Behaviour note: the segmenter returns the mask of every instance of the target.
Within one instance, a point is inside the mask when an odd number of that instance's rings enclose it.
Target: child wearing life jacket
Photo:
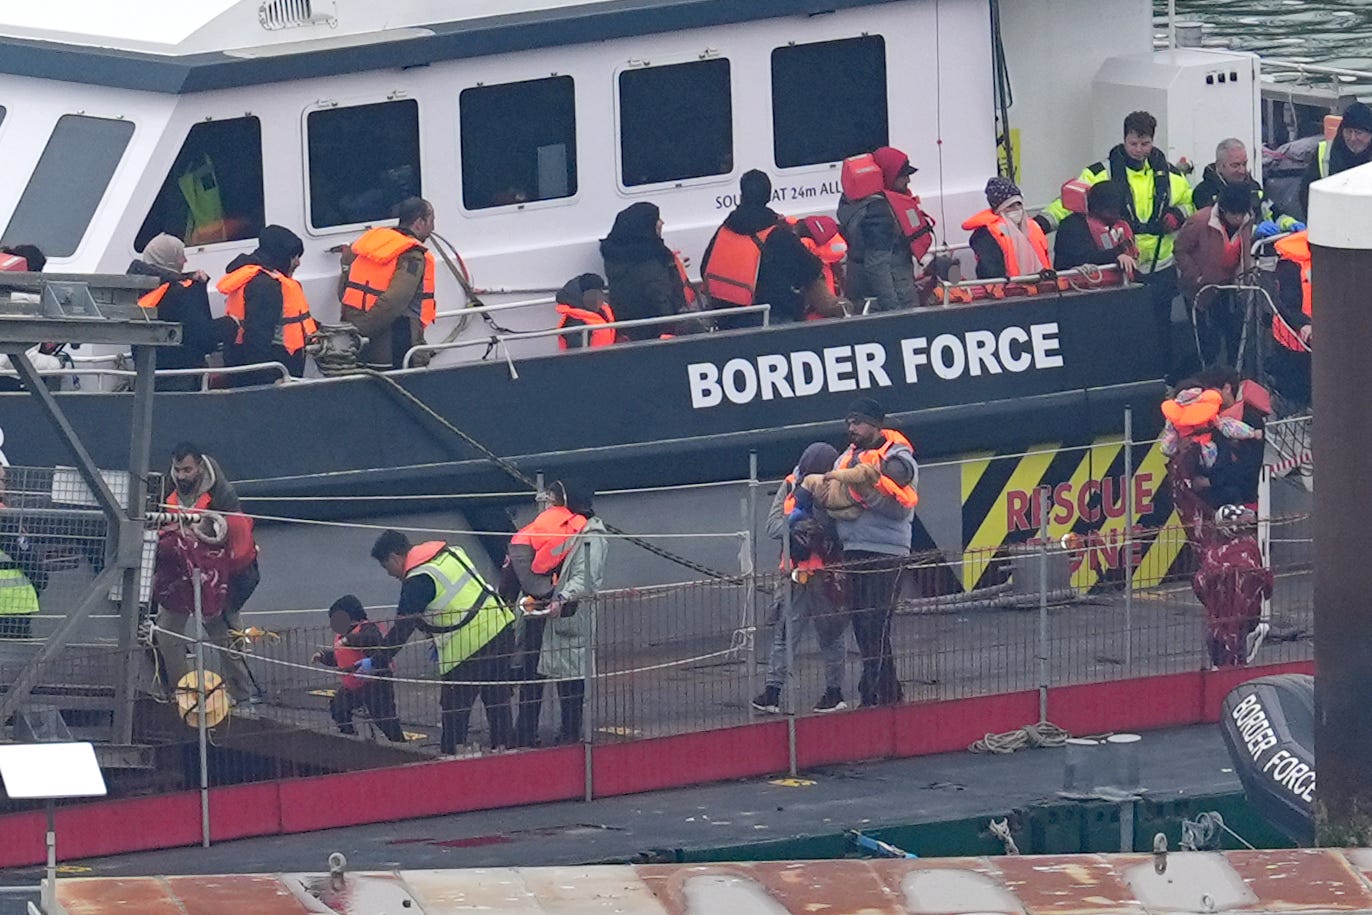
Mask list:
[[[355,710],[365,707],[379,730],[392,742],[405,742],[397,715],[393,685],[390,681],[389,652],[380,650],[385,636],[376,623],[369,620],[357,596],[347,594],[335,601],[329,609],[329,623],[334,635],[334,648],[316,652],[312,659],[316,663],[338,669],[342,675],[339,687],[330,702],[330,711],[341,733],[354,735],[353,714]]]
[[[1166,421],[1160,440],[1160,448],[1163,454],[1170,458],[1178,454],[1187,442],[1195,442],[1199,449],[1199,464],[1206,469],[1215,467],[1219,451],[1214,435],[1218,434],[1229,440],[1249,440],[1262,438],[1262,431],[1243,421],[1241,409],[1235,410],[1236,403],[1225,403],[1225,397],[1221,390],[1195,385],[1185,387],[1169,400],[1163,402],[1162,409]]]

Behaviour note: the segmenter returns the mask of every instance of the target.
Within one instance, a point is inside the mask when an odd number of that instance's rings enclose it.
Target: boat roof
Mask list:
[[[98,0],[57,0],[34,4],[5,4],[0,13],[0,73],[177,94],[381,69],[413,67],[441,61],[796,15],[809,15],[897,0],[770,0],[764,3],[741,3],[736,0],[398,0],[200,0],[140,0],[133,15],[127,5]]]

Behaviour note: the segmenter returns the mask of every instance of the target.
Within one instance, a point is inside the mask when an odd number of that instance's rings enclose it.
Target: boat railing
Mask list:
[[[582,346],[588,346],[591,332],[613,329],[671,325],[701,317],[707,317],[716,312],[730,316],[760,314],[763,328],[770,325],[770,304],[742,306],[639,319],[617,321],[604,324],[571,326],[516,333],[495,333],[475,339],[413,346],[406,354],[403,365],[406,369],[414,367],[414,356],[423,353],[433,354],[478,345],[502,349],[513,376],[517,377],[508,349],[509,341],[578,335],[582,336]]]
[[[239,366],[156,370],[155,377],[159,379],[185,377],[198,377],[200,381],[199,391],[210,391],[209,382],[212,376],[225,376],[267,371],[277,373],[280,381],[288,383],[296,381],[285,365],[279,362],[267,362]],[[82,377],[134,379],[137,372],[127,369],[91,367],[78,367],[65,367],[38,371],[40,377],[51,378]],[[0,370],[0,376],[14,377],[15,372]],[[114,357],[83,357],[87,359],[108,358],[118,358]]]
[[[550,296],[528,299],[490,305],[475,306],[448,310],[441,310],[436,313],[436,319],[461,318],[472,315],[490,314],[527,308],[547,306],[555,304],[555,298]]]
[[[1101,266],[1088,264],[1071,270],[1053,271],[1010,277],[975,278],[956,282],[940,281],[934,292],[935,299],[945,304],[964,304],[984,299],[1029,298],[1039,295],[1073,291],[1085,291],[1117,286],[1121,287],[1131,284],[1132,278],[1122,269],[1113,265]]]

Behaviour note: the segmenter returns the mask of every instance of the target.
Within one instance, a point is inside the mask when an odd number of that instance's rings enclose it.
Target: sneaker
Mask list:
[[[751,706],[758,711],[771,714],[780,714],[780,688],[768,685],[761,694],[752,700]]]
[[[1253,631],[1248,634],[1246,641],[1246,662],[1250,664],[1255,660],[1257,654],[1270,630],[1269,624],[1265,622],[1259,622]]]
[[[844,710],[849,707],[838,689],[828,689],[812,709],[814,713],[826,713]]]

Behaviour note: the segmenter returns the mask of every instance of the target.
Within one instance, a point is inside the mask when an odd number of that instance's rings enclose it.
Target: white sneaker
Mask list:
[[[1258,652],[1261,647],[1266,636],[1270,630],[1269,624],[1265,622],[1259,622],[1252,632],[1247,635],[1247,647],[1246,662],[1250,664],[1254,661]]]

